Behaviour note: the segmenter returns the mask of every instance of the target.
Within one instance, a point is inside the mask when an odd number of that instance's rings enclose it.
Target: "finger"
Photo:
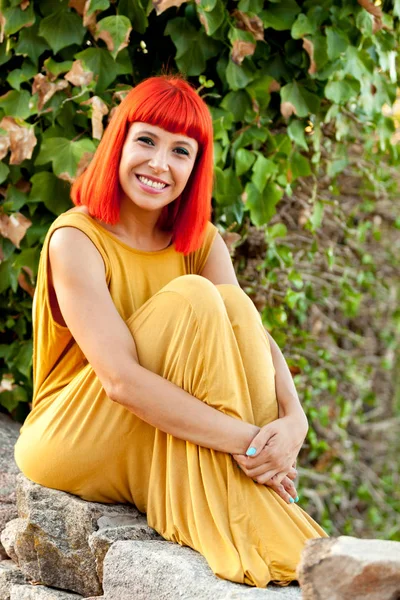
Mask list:
[[[266,471],[265,473],[256,477],[251,477],[258,483],[264,484],[271,480],[273,476],[277,474],[279,472],[279,468],[274,470]],[[274,485],[280,485],[275,482],[270,482]]]
[[[286,471],[282,471],[280,472],[279,472],[272,478],[273,482],[277,484],[281,484],[282,480],[286,477]]]
[[[275,433],[274,427],[270,424],[261,428],[259,432],[252,441],[249,447],[246,452],[246,456],[250,457],[254,457],[258,455],[263,449],[270,439]]]
[[[275,491],[286,503],[291,504],[293,503],[293,499],[290,495],[286,490],[284,486],[280,484],[270,484],[266,483],[265,485],[266,485]]]
[[[297,470],[296,469],[292,467],[287,474],[287,477],[293,481],[297,478],[298,474]]]
[[[285,489],[288,494],[296,501],[296,497],[298,500],[298,496],[297,491],[292,481],[287,477],[286,477],[282,480],[281,484]]]

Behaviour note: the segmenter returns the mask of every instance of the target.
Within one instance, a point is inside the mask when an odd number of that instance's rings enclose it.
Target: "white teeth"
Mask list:
[[[162,189],[166,187],[166,184],[161,183],[153,181],[142,176],[138,176],[138,179],[143,183],[146,185],[147,185],[156,189]]]

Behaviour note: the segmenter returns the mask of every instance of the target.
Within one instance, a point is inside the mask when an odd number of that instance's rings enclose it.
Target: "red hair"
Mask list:
[[[71,190],[71,198],[75,205],[86,205],[91,215],[109,224],[114,224],[119,222],[121,190],[119,179],[119,164],[123,146],[130,126],[134,122],[143,122],[160,127],[172,133],[179,133],[195,139],[198,143],[198,151],[191,175],[181,195],[163,209],[157,224],[163,231],[172,231],[172,238],[176,251],[187,254],[201,247],[207,224],[211,217],[211,201],[213,181],[213,133],[211,116],[206,104],[196,92],[194,87],[179,75],[163,75],[147,78],[131,90],[115,111],[89,166],[75,181]]]

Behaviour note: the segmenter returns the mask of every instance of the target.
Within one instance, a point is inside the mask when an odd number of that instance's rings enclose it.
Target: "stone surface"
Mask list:
[[[17,584],[25,583],[25,579],[22,573],[18,567],[10,560],[2,560],[0,563],[0,600],[10,600],[10,594],[11,588],[13,584]]]
[[[9,524],[3,537],[8,549],[28,580],[74,592],[86,596],[96,596],[102,593],[101,583],[97,573],[101,568],[103,547],[96,558],[89,545],[89,537],[99,529],[98,520],[102,517],[130,517],[137,520],[143,516],[131,505],[116,505],[87,502],[71,494],[41,486],[28,480],[22,473],[17,476],[17,506],[19,517],[16,523]],[[96,542],[92,541],[92,548],[96,549]]]
[[[338,538],[328,538],[316,539],[308,541],[303,552],[298,571],[299,580],[302,588],[303,600],[370,600],[400,600],[400,543],[396,542],[380,540],[360,539],[352,537],[342,536]]]
[[[7,522],[17,517],[15,488],[16,486],[16,480],[19,470],[14,459],[14,446],[19,435],[21,424],[14,421],[7,415],[0,413],[0,535]],[[0,559],[8,559],[7,553],[0,542]]]
[[[89,536],[88,542],[92,552],[95,557],[97,574],[101,582],[103,579],[103,564],[105,556],[112,543],[119,540],[123,541],[130,540],[150,540],[155,539],[162,540],[163,538],[154,530],[149,527],[145,516],[138,513],[137,515],[109,516],[105,516],[98,518],[98,523],[99,529]]]
[[[83,598],[77,594],[41,585],[12,585],[11,591],[10,600],[78,600]]]
[[[266,589],[256,588],[223,580],[215,576],[202,556],[191,549],[169,542],[152,540],[154,541],[116,541],[110,548],[105,558],[103,584],[104,594],[99,600],[225,600],[299,600],[301,596],[300,589],[296,586],[281,587],[270,586]]]

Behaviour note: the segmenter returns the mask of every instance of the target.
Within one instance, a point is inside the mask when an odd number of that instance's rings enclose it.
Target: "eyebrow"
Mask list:
[[[156,134],[152,132],[148,131],[139,131],[137,135],[142,134],[146,134],[154,137],[159,140],[159,136]],[[183,140],[181,140],[176,142],[176,144],[178,144],[185,145],[189,147],[194,151],[194,149],[193,144]]]

